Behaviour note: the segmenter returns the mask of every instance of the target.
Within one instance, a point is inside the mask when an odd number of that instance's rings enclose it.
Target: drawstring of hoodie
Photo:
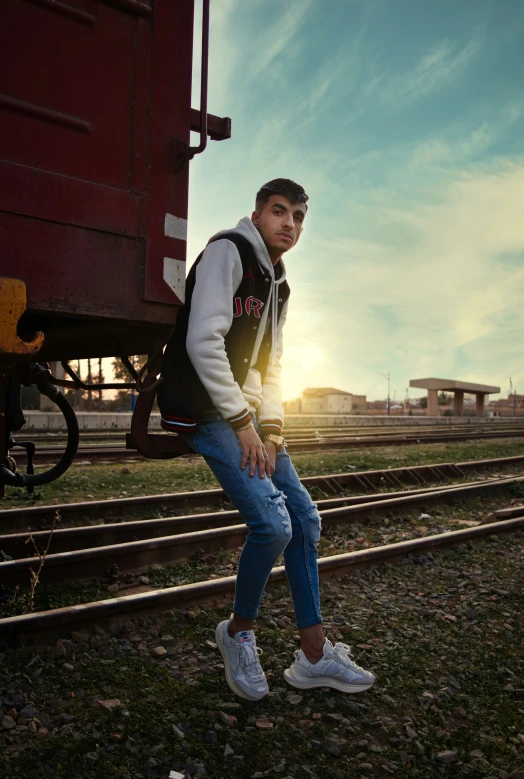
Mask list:
[[[273,361],[276,359],[277,337],[277,323],[278,313],[277,282],[273,277],[271,289],[271,316],[272,338],[270,356],[270,360]]]

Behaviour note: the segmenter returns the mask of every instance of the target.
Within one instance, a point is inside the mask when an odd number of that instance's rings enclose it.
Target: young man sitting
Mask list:
[[[287,453],[282,435],[284,416],[281,400],[281,378],[282,334],[288,308],[289,288],[282,256],[298,242],[306,216],[308,197],[302,187],[288,179],[276,179],[264,185],[257,194],[255,209],[250,218],[242,218],[236,228],[215,234],[187,276],[186,306],[180,311],[174,336],[165,350],[162,381],[158,394],[163,429],[180,434],[193,450],[204,457],[230,500],[240,512],[249,530],[239,561],[232,618],[221,622],[216,629],[217,644],[223,656],[227,683],[238,696],[256,701],[268,695],[267,679],[261,667],[253,628],[269,573],[283,552],[301,645],[284,677],[291,686],[302,689],[326,686],[351,694],[369,689],[375,680],[373,674],[356,665],[346,644],[332,644],[325,638],[321,617],[317,554],[321,525],[318,511],[299,479]]]

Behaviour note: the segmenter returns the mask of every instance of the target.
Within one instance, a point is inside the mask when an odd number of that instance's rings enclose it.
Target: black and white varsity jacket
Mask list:
[[[281,377],[282,333],[290,293],[282,260],[273,267],[263,240],[248,217],[240,221],[235,229],[221,232],[214,236],[192,267],[187,277],[185,306],[179,311],[174,334],[165,350],[162,370],[163,382],[159,385],[158,398],[163,429],[174,432],[190,432],[206,412],[216,410],[236,429],[245,425],[253,415],[257,416],[261,433],[281,433],[284,416],[281,400]]]

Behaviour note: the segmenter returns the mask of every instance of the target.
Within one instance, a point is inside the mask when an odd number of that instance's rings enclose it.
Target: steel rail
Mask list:
[[[29,644],[53,641],[71,630],[111,621],[163,611],[168,609],[183,608],[234,594],[236,575],[132,595],[118,597],[106,600],[6,618],[0,620],[0,639],[11,645]],[[318,567],[321,578],[346,574],[356,569],[370,568],[385,562],[396,562],[411,554],[423,554],[492,535],[519,531],[524,528],[524,515],[517,518],[424,537],[333,556],[323,557],[318,560]],[[270,586],[285,581],[285,569],[281,566],[273,569],[269,579]]]
[[[409,432],[453,431],[498,429],[521,429],[524,425],[524,417],[521,421],[513,421],[490,423],[439,424],[435,423],[395,425],[325,425],[309,426],[286,425],[285,432],[289,438],[301,435],[312,437],[318,432],[320,435],[342,433],[347,434],[382,435]],[[127,432],[125,429],[89,428],[81,432],[85,439],[106,439],[122,437]],[[45,440],[58,441],[65,437],[64,432],[58,429],[54,430],[37,429],[33,428],[30,433],[34,440],[45,441]],[[14,438],[20,437],[22,433],[14,433]],[[29,431],[25,431],[22,437],[27,437]],[[158,427],[157,432],[161,431]]]
[[[287,448],[290,453],[300,453],[374,447],[410,445],[419,445],[435,443],[447,443],[457,441],[476,441],[492,439],[515,438],[524,438],[524,429],[518,430],[475,433],[438,434],[411,436],[370,437],[365,439],[359,438],[343,438],[326,441],[314,439],[303,441],[293,440],[289,442]],[[126,449],[122,447],[87,446],[78,448],[77,460],[86,459],[99,462],[128,460],[133,459],[145,459],[134,449]],[[36,464],[46,464],[55,459],[61,448],[57,446],[36,450],[33,460]],[[26,455],[22,453],[16,458],[19,464],[25,463]]]
[[[25,529],[29,526],[50,521],[58,511],[63,521],[92,520],[99,518],[122,517],[149,510],[175,511],[204,506],[219,506],[230,505],[224,492],[220,489],[210,489],[93,501],[59,504],[26,508],[0,510],[0,522],[3,528]],[[406,483],[422,486],[437,481],[448,479],[464,478],[467,472],[496,468],[505,468],[524,463],[524,454],[515,456],[454,463],[431,463],[420,465],[304,477],[300,480],[307,489],[318,488],[329,494],[339,495],[347,489],[354,489],[372,491],[378,486],[400,487]]]
[[[31,535],[38,548],[45,548],[52,532],[52,553],[65,552],[166,536],[193,532],[244,523],[238,510],[223,511],[215,512],[121,522],[108,523],[50,530],[34,531]],[[325,499],[316,501],[317,508],[322,512],[327,509],[386,501],[398,498],[404,498],[436,492],[435,487],[382,493]],[[24,532],[0,535],[0,551],[14,559],[32,558],[33,548],[27,545],[28,531]],[[500,479],[491,479],[458,485],[462,487],[500,483]],[[444,492],[457,489],[457,484],[442,487],[437,491]]]
[[[487,431],[485,429],[449,430],[444,431],[440,430],[396,430],[375,432],[357,431],[349,433],[344,431],[322,433],[317,436],[310,433],[286,433],[287,448],[294,448],[300,445],[311,444],[315,446],[339,443],[347,444],[352,440],[363,446],[366,441],[394,442],[418,440],[423,436],[425,441],[440,440],[444,436],[446,440],[461,439],[465,434],[468,438],[474,438],[484,434],[491,436],[507,437],[524,435],[524,427],[513,427]],[[84,445],[80,449],[81,453],[97,452],[103,449],[107,451],[126,450],[136,453],[136,449],[126,447],[124,435],[93,436],[89,438],[83,435]],[[36,439],[32,437],[32,442],[46,445],[39,450],[42,457],[47,457],[61,448],[64,441],[60,438],[52,438]]]
[[[120,543],[73,551],[48,554],[39,576],[41,583],[55,583],[70,579],[83,579],[104,578],[111,566],[116,564],[121,572],[141,573],[154,564],[167,565],[186,559],[200,550],[206,554],[237,547],[243,543],[248,530],[244,524],[230,524],[223,527]],[[371,520],[377,516],[400,508],[409,510],[419,506],[425,507],[436,502],[452,502],[456,500],[466,500],[507,489],[511,485],[524,482],[524,477],[494,480],[480,484],[456,487],[415,495],[403,495],[380,501],[372,501],[358,505],[330,508],[320,512],[323,522],[341,522],[345,524]],[[0,563],[0,580],[6,587],[19,586],[27,579],[27,568],[38,568],[40,561],[39,556]]]
[[[358,439],[379,436],[400,436],[417,437],[421,434],[429,435],[447,433],[452,434],[466,431],[471,434],[484,431],[494,432],[493,426],[489,431],[487,424],[481,425],[445,425],[395,426],[390,428],[370,426],[362,427],[350,427],[286,428],[285,432],[288,441],[296,441],[325,439],[354,437]],[[82,439],[87,442],[99,442],[114,441],[124,443],[126,431],[122,429],[118,431],[82,432]],[[16,434],[12,437],[16,441],[29,435],[34,443],[47,443],[51,446],[59,445],[67,439],[64,435],[50,432],[33,434],[28,431],[23,436]],[[513,424],[494,426],[496,430],[524,430],[524,425]]]

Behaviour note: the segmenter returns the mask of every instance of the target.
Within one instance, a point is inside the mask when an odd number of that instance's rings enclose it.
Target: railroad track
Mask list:
[[[289,439],[295,440],[316,438],[317,433],[323,438],[342,437],[346,436],[365,437],[377,435],[384,436],[394,435],[450,432],[459,432],[467,430],[469,433],[486,431],[490,427],[497,430],[524,429],[523,424],[513,421],[508,423],[484,424],[457,424],[435,425],[437,424],[396,426],[389,427],[372,425],[366,426],[348,426],[286,427],[286,434]],[[50,446],[67,443],[67,436],[63,433],[58,433],[39,431],[27,431],[13,435],[15,441],[30,439],[36,444],[46,444]],[[93,432],[81,431],[81,439],[85,442],[100,444],[110,442],[124,443],[126,431],[122,429],[118,431],[99,431]],[[159,428],[155,432],[162,432]]]
[[[105,577],[111,565],[117,565],[120,573],[141,573],[156,564],[164,565],[173,564],[190,557],[198,551],[208,554],[237,547],[243,543],[248,531],[238,511],[230,511],[134,522],[54,530],[51,551],[40,574],[40,582],[53,583],[74,579],[84,580]],[[514,477],[433,489],[412,490],[399,493],[329,499],[317,502],[323,524],[348,524],[358,522],[368,522],[380,516],[401,510],[425,509],[435,503],[447,503],[476,498],[507,491],[510,486],[524,482],[524,477]],[[39,558],[30,556],[26,533],[0,536],[0,550],[16,559],[0,563],[0,581],[7,587],[22,586],[27,580],[27,568],[38,569]],[[41,531],[32,534],[37,547],[45,549],[51,531]]]
[[[340,438],[336,437],[325,439],[289,439],[287,447],[290,453],[314,452],[341,449],[423,444],[474,441],[502,438],[524,438],[524,427],[502,431],[476,432],[465,431],[428,433],[421,434],[389,435],[356,436]],[[135,450],[122,447],[111,447],[103,446],[84,446],[79,448],[76,457],[76,461],[86,460],[92,462],[122,461],[132,459],[145,459]],[[34,458],[35,464],[42,465],[56,462],[61,451],[59,446],[37,449]],[[13,450],[19,466],[26,463],[26,455],[24,451]]]
[[[53,641],[72,630],[109,620],[116,620],[176,608],[182,608],[233,594],[236,580],[235,575],[157,590],[53,610],[7,618],[0,620],[0,639],[12,645],[38,643]],[[495,517],[495,521],[462,530],[456,530],[352,552],[319,558],[318,567],[321,578],[334,575],[343,575],[357,568],[369,568],[385,562],[395,562],[403,559],[410,554],[418,555],[495,534],[523,531],[524,525],[524,515],[510,519]],[[272,572],[269,581],[270,585],[285,580],[284,567],[275,567]],[[524,514],[524,507],[518,509]]]
[[[0,529],[5,533],[9,531],[26,530],[28,526],[35,528],[41,527],[52,520],[56,512],[60,513],[63,528],[67,523],[101,521],[132,516],[143,512],[179,513],[196,508],[232,508],[222,489],[193,491],[84,502],[37,506],[29,508],[0,510]],[[342,495],[348,490],[371,492],[383,486],[397,490],[407,484],[421,487],[452,479],[464,479],[470,473],[495,469],[510,469],[524,464],[524,454],[510,457],[477,460],[454,463],[432,463],[416,466],[360,471],[305,477],[300,480],[308,490],[316,488],[329,495]]]
[[[79,579],[106,578],[108,569],[116,565],[120,574],[145,571],[150,565],[176,563],[200,551],[206,553],[241,546],[247,531],[236,511],[219,511],[135,522],[118,522],[94,526],[55,530],[51,550],[41,574],[42,582],[61,582],[64,578]],[[344,527],[356,522],[368,523],[385,514],[424,508],[436,503],[448,503],[506,491],[513,485],[524,483],[524,477],[495,478],[463,484],[427,488],[427,482],[466,476],[468,472],[493,468],[504,469],[523,464],[524,456],[431,465],[303,478],[305,485],[319,487],[338,496],[318,502],[325,527]],[[235,576],[229,576],[109,599],[102,601],[0,620],[0,639],[11,643],[52,641],[69,630],[105,620],[113,620],[175,607],[180,608],[234,593]],[[524,506],[496,511],[489,523],[362,550],[319,558],[320,576],[341,575],[352,570],[398,560],[409,554],[419,554],[496,533],[521,531],[524,527]],[[223,505],[224,493],[219,490],[195,492],[79,504],[85,509],[104,514],[110,506],[130,511],[135,510],[137,501],[142,505],[183,506],[209,504],[210,498]],[[6,586],[27,585],[29,567],[38,565],[38,558],[27,558],[26,534],[11,533],[0,537],[0,548],[16,559],[0,565],[0,580]],[[32,519],[51,516],[57,506],[0,512],[0,516],[29,513]],[[378,486],[397,487],[395,492],[346,496],[342,490],[362,485],[370,491]],[[283,568],[275,568],[269,581],[278,582],[285,578]],[[80,517],[78,504],[66,504],[60,509],[74,511],[70,516]],[[33,533],[38,546],[47,542],[48,532]],[[397,491],[403,480],[415,485],[415,489]]]

